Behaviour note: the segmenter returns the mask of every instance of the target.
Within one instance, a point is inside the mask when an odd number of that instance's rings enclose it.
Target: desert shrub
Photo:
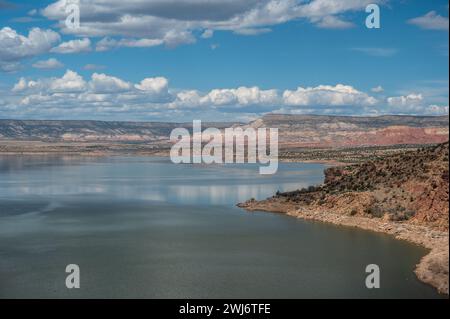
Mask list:
[[[389,219],[392,221],[405,221],[410,219],[415,216],[415,212],[411,210],[409,210],[403,209],[405,210],[400,210],[393,212],[389,213]]]
[[[384,212],[382,208],[376,205],[369,206],[371,207],[366,208],[365,212],[370,215],[377,218],[380,218],[384,216]]]
[[[300,189],[299,193],[301,194],[306,193],[309,191],[305,188],[301,188],[303,189]]]

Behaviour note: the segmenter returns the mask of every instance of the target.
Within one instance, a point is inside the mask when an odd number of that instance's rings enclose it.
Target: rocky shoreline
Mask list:
[[[420,262],[416,267],[415,272],[419,280],[436,288],[442,294],[449,294],[449,235],[448,231],[442,231],[431,227],[402,222],[397,222],[376,218],[371,218],[360,216],[353,216],[321,211],[311,208],[305,207],[301,207],[283,198],[275,197],[260,201],[251,200],[236,205],[248,211],[261,211],[286,214],[293,217],[329,223],[341,226],[356,227],[361,229],[393,235],[396,239],[405,240],[415,244],[420,245],[430,250],[428,254],[422,258]]]

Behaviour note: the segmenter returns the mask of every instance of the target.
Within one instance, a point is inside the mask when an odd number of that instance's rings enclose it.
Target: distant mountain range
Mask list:
[[[440,143],[448,140],[449,130],[449,119],[445,116],[434,117],[414,116],[394,116],[394,115],[374,117],[320,116],[296,115],[282,115],[270,114],[249,124],[253,127],[279,127],[279,138],[281,146],[286,148],[295,147],[342,147],[377,146],[408,144],[417,144]]]
[[[447,116],[430,117],[420,116],[399,116],[361,117],[269,114],[247,124],[239,123],[202,123],[203,129],[209,127],[216,127],[221,129],[233,126],[250,127],[257,128],[262,127],[279,129],[279,139],[281,147],[289,148],[304,147],[338,147],[375,146],[405,144],[417,144],[440,143],[448,140],[449,128],[449,120]],[[192,128],[192,123],[146,122],[90,121],[78,120],[74,121],[50,120],[0,120],[0,140],[5,140],[57,142],[103,142],[126,143],[152,142],[160,144],[168,141],[172,129],[179,127]]]
[[[24,140],[51,141],[59,142],[64,141],[74,141],[78,142],[97,141],[112,142],[147,141],[168,140],[171,132],[174,128],[181,127],[192,129],[192,123],[149,122],[101,121],[79,120],[0,120],[0,139]],[[230,123],[204,123],[212,127],[222,128],[229,127]]]

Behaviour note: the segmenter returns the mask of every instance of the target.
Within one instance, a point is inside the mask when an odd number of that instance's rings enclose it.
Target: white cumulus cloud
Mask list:
[[[62,78],[53,79],[49,84],[49,89],[53,92],[60,92],[73,93],[80,92],[84,91],[86,87],[86,83],[81,75],[75,72],[68,69]]]
[[[424,29],[431,30],[435,30],[448,31],[449,29],[449,19],[448,17],[444,17],[440,15],[435,11],[430,11],[432,12],[429,12],[423,16],[418,17],[408,20],[408,23],[412,24]]]
[[[91,42],[89,38],[82,38],[84,39],[69,40],[71,41],[64,42],[60,44],[56,47],[50,51],[54,53],[67,54],[85,52],[91,51]]]
[[[33,57],[48,52],[54,45],[60,41],[60,37],[59,34],[52,30],[43,30],[39,28],[34,28],[30,30],[27,36],[18,33],[9,27],[0,28],[0,70],[7,71],[11,71],[17,69],[20,65],[20,61],[23,59]]]
[[[39,69],[55,69],[60,68],[64,66],[61,62],[54,58],[49,58],[51,59],[38,61],[32,64],[33,67]]]
[[[288,105],[297,106],[319,105],[338,106],[366,106],[374,105],[378,102],[376,99],[363,92],[357,90],[351,86],[339,84],[335,86],[323,85],[315,87],[306,87],[308,88],[299,87],[296,91],[286,90],[283,94],[284,103]]]
[[[392,106],[409,106],[416,105],[420,104],[423,100],[423,98],[422,94],[410,94],[405,96],[389,97],[387,100],[389,105]]]
[[[156,77],[154,78],[149,78],[143,79],[140,83],[135,85],[135,87],[139,90],[156,94],[168,93],[168,81],[166,78],[162,77]]]
[[[257,87],[240,87],[236,89],[216,89],[212,90],[205,96],[201,100],[203,104],[211,104],[216,106],[235,105],[240,106],[263,105],[270,105],[279,102],[279,98],[277,90],[262,90]]]
[[[116,0],[80,0],[80,9],[82,13],[83,20],[80,28],[72,29],[66,27],[64,21],[67,15],[65,12],[66,0],[61,0],[53,2],[41,10],[42,15],[52,20],[58,21],[62,32],[79,36],[92,37],[108,37],[116,39],[114,45],[127,46],[125,42],[120,43],[122,38],[144,39],[145,46],[160,42],[170,46],[195,42],[195,33],[204,38],[212,37],[214,31],[231,31],[235,33],[246,35],[254,35],[269,32],[271,26],[282,24],[294,20],[303,19],[319,27],[339,29],[351,27],[352,23],[342,19],[343,15],[350,12],[363,11],[368,3],[383,3],[385,0],[313,0],[309,1],[285,0],[175,0],[168,1],[152,0],[147,1],[135,0],[130,1]],[[107,46],[102,44],[98,46],[99,50],[110,48],[113,43],[109,42]]]
[[[383,87],[379,85],[380,86],[377,86],[371,89],[372,92],[376,93],[380,93],[384,92],[384,88]]]
[[[321,28],[328,29],[346,29],[351,28],[355,26],[352,22],[345,21],[335,16],[327,16],[317,21],[316,25]]]
[[[131,84],[116,77],[110,76],[103,74],[94,73],[91,78],[89,84],[92,90],[97,93],[110,93],[128,91],[132,86]]]
[[[118,118],[122,116],[138,120],[154,116],[168,120],[185,120],[188,115],[194,118],[213,115],[217,118],[227,119],[259,116],[267,112],[279,112],[297,114],[339,114],[343,115],[382,114],[428,114],[433,115],[448,114],[448,104],[438,92],[425,91],[386,98],[382,96],[377,99],[350,85],[341,84],[333,85],[321,85],[309,87],[299,87],[294,90],[265,89],[255,86],[243,86],[235,88],[216,88],[206,91],[191,89],[175,89],[170,87],[168,79],[164,77],[147,77],[136,83],[103,73],[94,73],[86,79],[75,71],[68,70],[59,77],[32,79],[22,77],[9,91],[1,91],[2,102],[0,112],[9,117],[30,115],[39,118],[45,118],[63,114],[67,118]],[[379,86],[372,91],[381,91]]]
[[[124,47],[135,47],[139,48],[152,47],[162,45],[165,41],[158,39],[122,39],[118,40],[106,37],[97,42],[96,47],[96,51],[100,52],[110,50],[115,48]]]

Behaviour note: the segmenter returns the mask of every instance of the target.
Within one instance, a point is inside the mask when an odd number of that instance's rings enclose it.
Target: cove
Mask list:
[[[355,229],[305,221],[278,214],[264,213],[248,213],[235,207],[236,203],[252,198],[262,199],[272,195],[278,190],[287,191],[320,183],[323,178],[323,164],[280,163],[277,174],[269,176],[259,175],[257,164],[203,165],[175,165],[165,158],[131,157],[86,158],[61,156],[28,157],[2,156],[0,160],[0,298],[32,297],[37,298],[299,298],[441,298],[434,289],[418,281],[412,270],[426,250],[406,242],[395,240],[389,236]],[[81,288],[69,290],[65,287],[65,267],[69,264],[78,264],[81,272]],[[366,267],[370,264],[379,264],[381,272],[381,288],[368,290],[365,285]]]

